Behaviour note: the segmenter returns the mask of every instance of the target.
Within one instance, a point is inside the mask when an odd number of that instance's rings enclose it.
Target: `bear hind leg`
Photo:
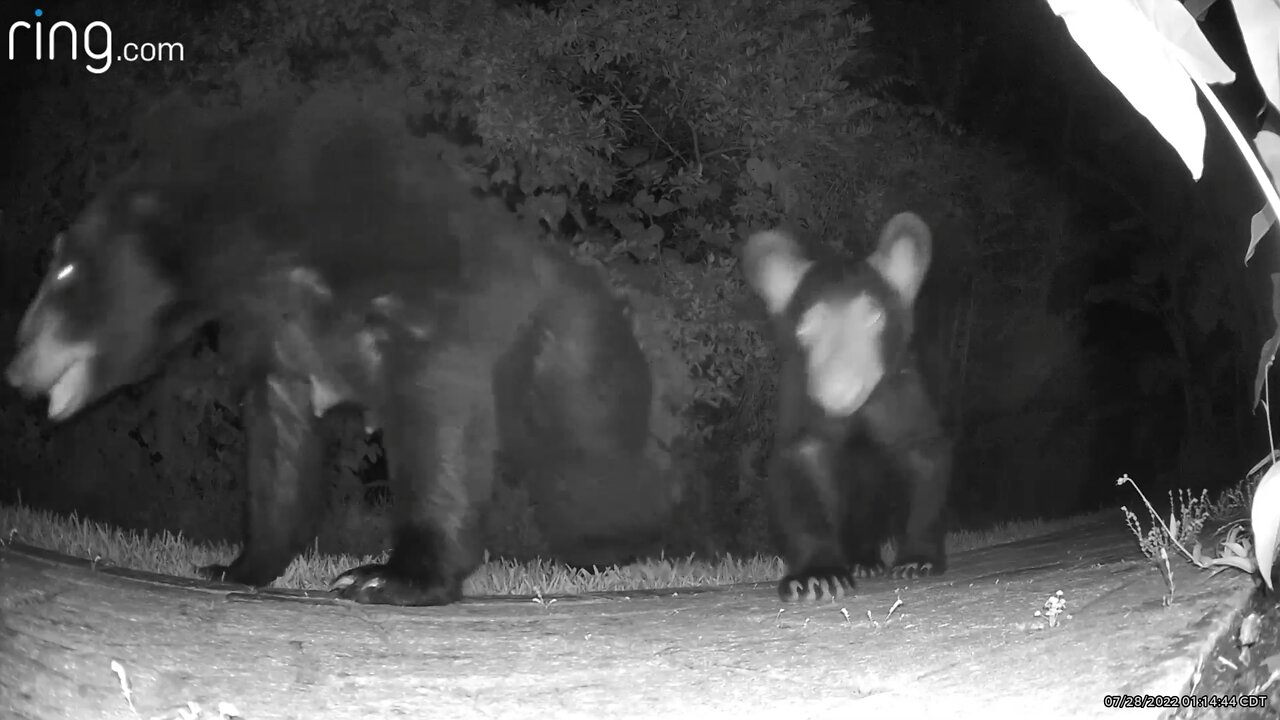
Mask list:
[[[575,567],[600,567],[629,563],[658,549],[677,493],[646,453],[653,388],[650,366],[621,307],[596,281],[581,277],[544,302],[510,358],[502,366],[506,369],[498,387],[503,424],[516,429],[504,432],[504,445],[514,451],[520,475],[533,503],[538,526],[555,559]]]
[[[389,373],[396,391],[383,429],[393,495],[393,548],[388,562],[357,567],[338,576],[332,585],[341,597],[364,603],[409,606],[445,605],[461,599],[463,583],[482,560],[482,517],[492,496],[496,431],[492,387],[484,360],[464,351],[447,351],[432,360],[429,372]]]

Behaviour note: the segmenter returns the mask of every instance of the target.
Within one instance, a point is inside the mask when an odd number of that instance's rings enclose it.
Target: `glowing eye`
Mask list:
[[[54,277],[54,282],[65,282],[74,275],[75,269],[75,264],[67,264],[60,268]]]
[[[883,320],[884,312],[882,309],[878,309],[869,315],[867,322],[868,326],[874,326],[879,324]]]

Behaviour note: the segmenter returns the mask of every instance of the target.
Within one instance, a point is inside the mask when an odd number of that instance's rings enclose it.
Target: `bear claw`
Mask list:
[[[852,567],[852,576],[859,579],[866,578],[876,578],[884,576],[886,571],[883,563],[855,563]]]
[[[199,576],[210,581],[258,587],[269,585],[279,573],[267,573],[256,570],[249,564],[233,563],[229,565],[214,564],[198,567],[196,571]]]
[[[899,579],[911,579],[927,577],[941,573],[935,572],[934,563],[927,561],[915,561],[895,565],[892,571],[892,577]]]
[[[206,579],[216,582],[236,582],[232,579],[233,575],[231,568],[225,565],[214,565],[201,566],[197,568],[197,574]]]
[[[329,588],[341,598],[364,604],[381,604],[401,606],[430,606],[451,604],[461,598],[461,583],[451,585],[439,582],[423,582],[395,571],[391,566],[380,564],[370,564],[351,569],[341,574],[331,584]]]
[[[834,601],[852,595],[855,584],[853,571],[849,568],[819,569],[797,574],[789,574],[780,581],[777,590],[781,599],[786,602],[815,601],[823,599]]]

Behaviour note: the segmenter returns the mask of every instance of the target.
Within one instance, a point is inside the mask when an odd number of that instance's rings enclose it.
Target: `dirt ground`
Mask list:
[[[472,599],[451,607],[412,609],[359,606],[322,597],[245,592],[100,567],[16,545],[0,550],[0,705],[5,719],[174,718],[193,701],[214,719],[219,702],[230,702],[244,720],[276,718],[622,718],[803,716],[850,717],[1160,717],[1162,709],[1107,709],[1105,695],[1184,695],[1193,685],[1202,697],[1226,691],[1232,677],[1214,677],[1199,663],[1210,653],[1239,653],[1231,636],[1254,588],[1251,580],[1233,571],[1213,577],[1183,564],[1175,568],[1176,601],[1164,608],[1165,586],[1118,517],[1072,531],[953,556],[949,574],[920,582],[868,581],[846,602],[783,606],[770,585],[556,599]],[[1059,590],[1067,605],[1055,628],[1034,613]],[[126,698],[113,662],[126,674],[130,693]]]

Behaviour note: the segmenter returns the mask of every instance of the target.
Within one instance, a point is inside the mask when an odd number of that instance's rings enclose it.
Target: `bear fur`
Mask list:
[[[741,262],[748,284],[762,301],[774,325],[781,363],[774,448],[768,475],[774,526],[787,571],[778,586],[779,595],[787,601],[843,596],[854,588],[855,578],[884,573],[881,544],[892,537],[898,541],[892,574],[898,578],[945,573],[945,514],[951,476],[951,444],[923,380],[913,344],[914,307],[933,254],[929,227],[913,213],[901,213],[885,224],[875,252],[853,262],[808,251],[790,234],[772,229],[749,237]]]
[[[220,349],[243,384],[248,451],[243,550],[231,565],[204,568],[206,576],[257,586],[268,584],[313,540],[324,499],[315,422],[335,405],[362,406],[369,423],[382,428],[393,499],[392,553],[387,563],[353,568],[334,582],[341,596],[368,603],[432,605],[454,602],[484,554],[480,530],[495,489],[495,461],[508,463],[530,494],[538,524],[555,557],[579,566],[625,562],[651,550],[680,492],[647,456],[654,381],[623,304],[611,295],[596,272],[540,242],[504,207],[471,194],[441,157],[441,146],[408,134],[402,118],[319,95],[298,107],[275,106],[191,125],[146,149],[135,165],[101,192],[56,242],[50,270],[22,322],[8,380],[29,395],[49,395],[49,418],[63,422],[108,395],[161,369],[169,351],[207,322],[219,323]]]

